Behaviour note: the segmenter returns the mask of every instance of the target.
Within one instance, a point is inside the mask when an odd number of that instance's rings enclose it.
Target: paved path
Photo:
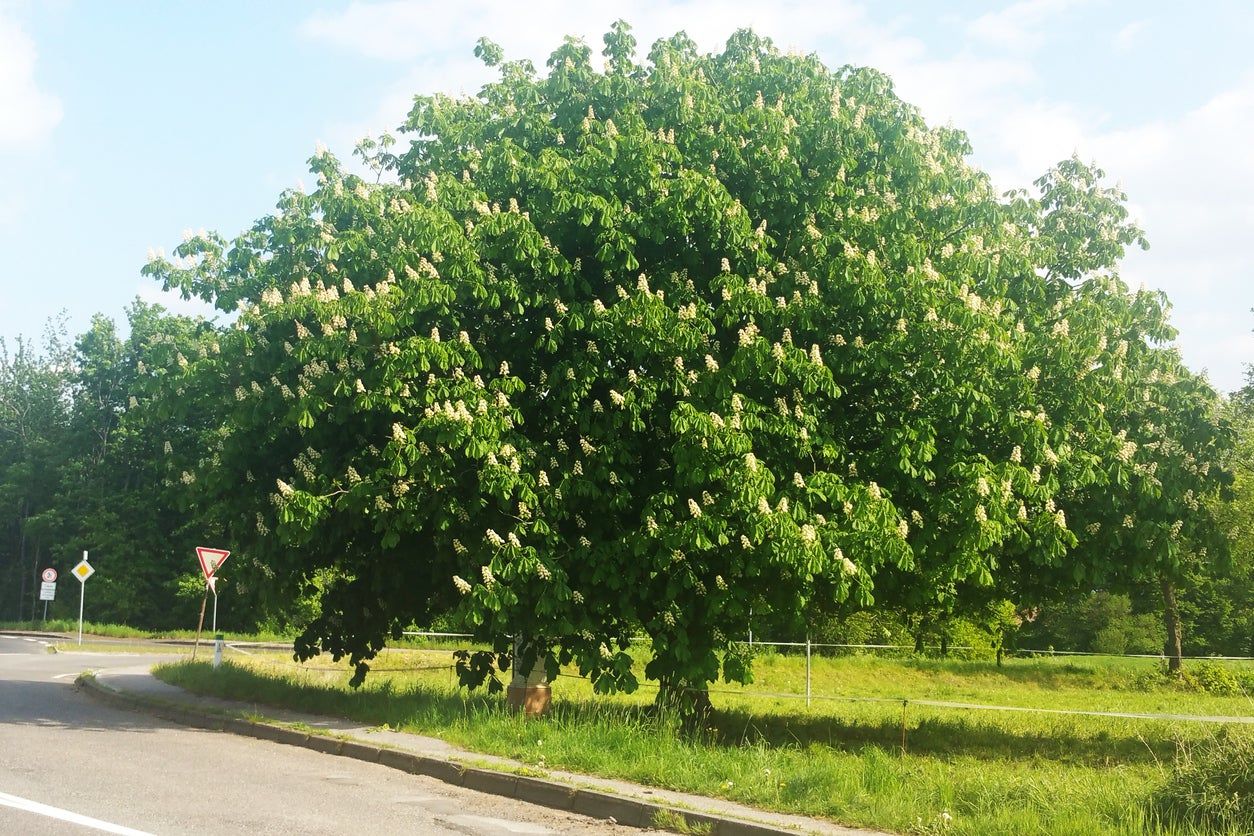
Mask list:
[[[86,668],[146,667],[161,658],[152,654],[50,653],[36,640],[0,636],[0,833],[27,834],[139,833],[252,834],[392,833],[503,836],[510,834],[626,834],[640,831],[448,785],[381,766],[250,738],[191,729],[104,705],[73,688],[73,679]]]

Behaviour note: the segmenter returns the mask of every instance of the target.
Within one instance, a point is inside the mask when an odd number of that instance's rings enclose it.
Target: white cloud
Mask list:
[[[1120,52],[1127,52],[1133,48],[1140,35],[1145,29],[1147,25],[1147,21],[1143,20],[1139,20],[1127,24],[1120,29],[1114,37],[1112,43],[1115,49]]]
[[[1254,134],[1254,75],[1253,71],[1199,107],[1173,120],[1156,122],[1133,129],[1094,135],[1080,148],[1115,172],[1138,207],[1153,250],[1128,258],[1124,272],[1130,278],[1165,290],[1175,304],[1182,351],[1192,367],[1207,367],[1216,386],[1227,391],[1242,384],[1245,364],[1254,360],[1250,333],[1254,320],[1254,267],[1246,247],[1254,224],[1254,160],[1249,156],[1247,138]]]
[[[147,280],[138,284],[135,295],[145,303],[160,305],[172,314],[193,317],[201,317],[223,321],[229,321],[229,317],[225,316],[223,312],[197,298],[184,299],[179,292],[163,290],[156,282]]]
[[[973,38],[984,41],[993,47],[1015,52],[1034,51],[1044,43],[1043,24],[1077,5],[1077,0],[1024,0],[1003,9],[983,15],[972,22],[967,31]]]
[[[6,18],[0,13],[0,150],[7,148],[25,148],[34,146],[47,137],[63,116],[61,105],[56,97],[42,90],[35,81],[34,72],[37,54],[34,42],[15,21]]]

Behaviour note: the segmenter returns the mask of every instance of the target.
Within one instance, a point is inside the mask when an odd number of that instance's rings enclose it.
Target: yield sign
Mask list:
[[[230,551],[205,547],[196,547],[196,553],[204,575],[207,581],[213,578],[216,572],[230,555]]]

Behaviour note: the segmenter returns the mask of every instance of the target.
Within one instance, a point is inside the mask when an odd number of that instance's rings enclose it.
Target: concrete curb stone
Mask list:
[[[570,810],[576,790],[574,787],[549,780],[528,776],[516,776],[515,797],[519,800],[550,808],[566,811]]]
[[[421,774],[452,785],[463,786],[466,767],[452,761],[415,754],[411,756],[417,760],[416,774]]]
[[[420,765],[419,759],[411,753],[391,749],[381,748],[376,762],[384,766],[413,774],[418,774]]]
[[[471,767],[466,769],[462,777],[462,786],[468,789],[513,798],[517,798],[517,776],[513,774],[494,771]]]
[[[602,818],[613,818],[617,823],[642,828],[651,826],[657,814],[662,808],[658,805],[626,798],[594,790],[578,789],[574,795],[570,809],[573,813]]]
[[[353,740],[343,740],[339,755],[366,762],[375,763],[379,762],[381,751],[380,747]]]
[[[332,755],[340,755],[342,752],[343,741],[336,738],[317,735],[309,735],[305,743],[305,747],[310,749]]]

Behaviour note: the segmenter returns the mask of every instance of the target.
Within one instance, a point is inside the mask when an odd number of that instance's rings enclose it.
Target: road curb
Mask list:
[[[94,698],[128,709],[139,711],[182,725],[241,735],[381,765],[416,775],[424,775],[448,784],[594,818],[611,819],[620,824],[641,828],[654,828],[666,824],[682,825],[688,832],[702,832],[717,836],[794,836],[805,831],[777,827],[579,787],[559,781],[466,765],[454,761],[339,737],[312,733],[285,725],[230,716],[126,693],[102,683],[93,673],[87,672],[76,678],[75,685]]]
[[[38,638],[55,639],[63,642],[67,638],[65,634],[42,631],[14,630],[0,630],[0,636],[6,636],[20,638]]]

